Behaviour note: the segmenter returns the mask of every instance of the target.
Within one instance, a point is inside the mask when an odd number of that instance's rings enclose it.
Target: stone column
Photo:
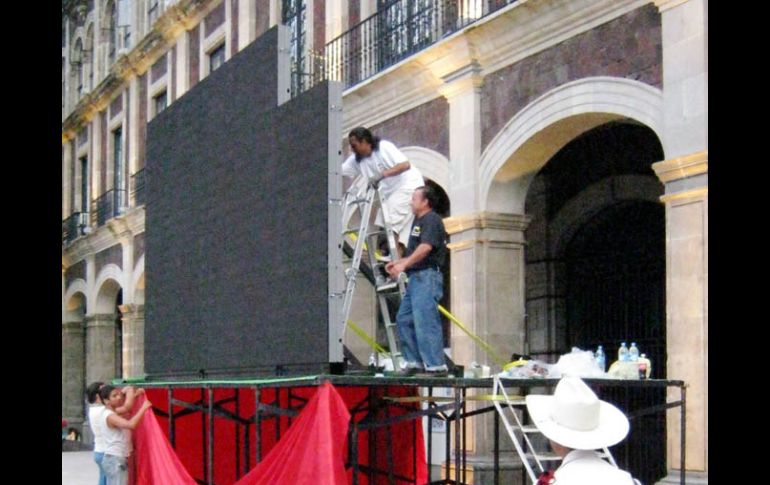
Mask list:
[[[446,218],[445,223],[450,239],[449,249],[451,253],[451,312],[468,328],[491,346],[500,358],[507,361],[513,352],[523,353],[525,347],[524,234],[530,219],[525,215],[481,212],[474,214]],[[493,441],[493,416],[481,415],[468,422],[468,448],[471,453],[467,462],[473,469],[474,483],[485,483],[485,477],[491,477]],[[452,355],[455,362],[466,367],[473,361],[491,366],[499,371],[500,364],[495,362],[487,352],[456,326],[452,326]],[[500,440],[501,451],[511,447],[505,440]],[[512,462],[501,463],[504,470],[512,470]],[[469,409],[483,407],[472,404]]]
[[[115,377],[116,358],[115,351],[116,328],[115,323],[116,316],[112,314],[94,314],[86,316],[86,382],[100,381],[109,382]]]
[[[671,473],[661,483],[679,482],[680,455],[685,452],[687,483],[708,483],[708,388],[707,384],[708,298],[708,179],[708,69],[707,0],[654,0],[661,14],[662,30],[664,121],[663,146],[666,160],[652,165],[665,187],[666,233],[667,378],[684,380],[688,386],[687,397],[686,450],[680,450],[679,429],[679,410],[668,411],[668,467]],[[669,395],[669,400],[680,397],[676,392]]]
[[[234,27],[238,28],[238,45],[234,52],[238,52],[244,48],[256,38],[256,30],[257,6],[255,0],[238,0],[238,25]]]
[[[84,407],[84,396],[85,388],[84,383],[85,359],[84,352],[85,348],[84,341],[85,334],[83,320],[67,321],[62,323],[62,418],[72,424],[82,424],[84,417],[83,413]]]
[[[122,313],[123,329],[122,361],[124,378],[136,378],[144,375],[144,329],[145,325],[144,314],[144,305],[129,304],[118,307]]]
[[[686,381],[687,387],[685,463],[688,483],[708,483],[708,222],[708,206],[707,151],[658,163],[652,166],[666,186],[665,195],[661,197],[666,207],[666,274],[667,378]],[[681,449],[680,444],[680,411],[677,407],[667,413],[667,460],[670,474],[659,483],[679,483]],[[679,389],[671,389],[667,401],[679,400]]]

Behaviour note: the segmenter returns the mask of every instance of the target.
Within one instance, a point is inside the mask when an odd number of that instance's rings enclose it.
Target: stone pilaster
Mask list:
[[[474,214],[445,218],[445,226],[450,237],[451,283],[450,311],[469,329],[489,344],[500,358],[507,362],[513,352],[522,353],[525,347],[524,234],[530,219],[524,215],[483,212]],[[500,372],[500,366],[484,350],[459,328],[452,326],[452,355],[455,362],[466,367],[473,361],[491,366],[493,371]],[[468,459],[471,466],[475,459],[485,463],[493,446],[492,416],[484,415],[468,422],[468,444],[475,458]]]
[[[84,352],[85,348],[84,342],[85,334],[83,321],[71,321],[62,323],[62,418],[71,423],[82,423],[84,406],[85,358]]]
[[[144,330],[145,326],[144,311],[144,305],[127,304],[119,307],[122,313],[123,335],[122,355],[123,375],[124,378],[136,378],[144,375]]]
[[[116,316],[112,314],[95,314],[86,316],[86,382],[100,381],[109,382],[116,376],[116,357],[115,353],[116,341]]]
[[[661,197],[666,207],[666,252],[667,378],[684,380],[687,385],[685,469],[688,475],[687,481],[696,480],[692,483],[707,483],[708,479],[708,227],[708,153],[704,151],[687,156],[656,163],[653,168],[666,187],[665,194]],[[681,452],[679,435],[680,425],[679,409],[672,409],[667,414],[668,449],[667,458],[670,475],[662,483],[678,482]],[[672,389],[667,400],[672,401],[680,398],[678,390]]]
[[[439,90],[449,103],[449,148],[451,164],[449,191],[453,215],[471,214],[479,210],[478,192],[479,188],[478,180],[479,160],[481,152],[481,88],[483,80],[480,67],[475,60],[454,72],[443,76],[444,83]]]
[[[666,207],[666,280],[668,378],[684,380],[688,384],[685,463],[689,483],[708,483],[708,441],[708,267],[708,67],[707,0],[654,0],[661,14],[662,33],[664,118],[662,139],[666,160],[652,166],[665,187],[665,194],[662,199]],[[671,473],[666,480],[678,480],[681,453],[679,437],[679,414],[676,409],[668,412],[668,467]]]

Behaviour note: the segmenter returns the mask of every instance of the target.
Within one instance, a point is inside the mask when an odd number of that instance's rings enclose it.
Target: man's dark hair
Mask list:
[[[96,397],[99,393],[99,389],[103,386],[103,382],[98,381],[92,383],[88,386],[86,391],[88,403],[92,404],[96,402]]]
[[[110,394],[115,388],[116,387],[109,384],[106,384],[99,389],[99,395],[102,400],[102,401],[106,403],[109,398]]]
[[[364,127],[357,127],[349,132],[348,138],[354,137],[360,141],[366,141],[371,145],[373,150],[378,150],[379,146],[380,138],[372,134],[370,130]],[[359,157],[356,153],[356,160],[360,161]]]
[[[414,190],[421,190],[424,198],[428,201],[430,208],[433,209],[439,204],[439,195],[433,187],[429,185],[424,185],[426,186],[421,186]]]

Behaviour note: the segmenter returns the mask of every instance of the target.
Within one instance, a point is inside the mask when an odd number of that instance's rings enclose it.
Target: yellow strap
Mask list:
[[[388,401],[404,403],[419,402],[454,402],[455,398],[453,397],[437,396],[418,396],[396,397],[385,396],[383,399]],[[501,394],[499,395],[468,395],[462,400],[467,401],[504,401],[505,397]],[[524,402],[524,397],[517,395],[509,395],[509,400],[514,403]]]
[[[449,312],[441,305],[438,305],[439,311],[448,318],[482,347],[498,365],[502,366],[506,364],[506,361],[498,356],[491,346],[485,342],[479,337],[472,332],[461,322]]]
[[[389,355],[391,354],[388,352],[373,339],[362,329],[349,319],[347,322],[351,329],[365,342],[373,349],[379,353]]]
[[[356,241],[358,237],[356,233],[350,233],[349,235],[351,239],[355,242]],[[375,250],[375,256],[378,260],[382,258],[381,252],[379,250]],[[363,248],[364,250],[368,250],[366,242],[364,242]]]

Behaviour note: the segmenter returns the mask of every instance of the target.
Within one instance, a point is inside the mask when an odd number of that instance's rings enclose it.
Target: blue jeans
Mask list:
[[[102,464],[107,480],[107,485],[127,485],[128,481],[128,475],[127,458],[106,454],[105,453]]]
[[[106,485],[106,476],[102,467],[102,463],[104,456],[104,452],[94,452],[94,460],[98,466],[99,472],[99,478],[98,485]]]
[[[446,370],[443,348],[443,338],[442,325],[437,306],[443,294],[443,280],[441,272],[434,268],[415,271],[410,273],[407,289],[396,317],[397,327],[404,357],[409,365],[422,364],[426,370]]]

